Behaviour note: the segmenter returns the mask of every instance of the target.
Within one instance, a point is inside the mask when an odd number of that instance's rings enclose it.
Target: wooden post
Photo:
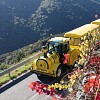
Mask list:
[[[11,78],[10,72],[9,71],[8,76]]]

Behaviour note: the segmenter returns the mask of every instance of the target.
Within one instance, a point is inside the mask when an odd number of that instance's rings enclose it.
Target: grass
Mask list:
[[[1,86],[9,81],[10,81],[10,77],[7,75],[0,77],[0,86]]]
[[[12,79],[16,78],[17,77],[23,73],[24,73],[29,70],[29,69],[32,65],[32,61],[30,61],[30,62],[16,69],[10,73],[10,77],[11,76],[10,78],[8,74],[7,74],[1,77],[0,78],[0,86],[1,86],[6,83]],[[33,54],[27,57],[22,60],[21,61],[25,60],[35,55],[37,53],[33,53]],[[34,59],[37,58],[36,56]],[[41,53],[40,55],[42,55]]]
[[[28,63],[22,66],[23,67],[18,68],[10,73],[10,77],[11,76],[10,78],[8,74],[7,74],[1,77],[0,78],[0,86],[1,86],[6,83],[12,79],[16,78],[17,77],[23,73],[24,73],[29,70],[30,66],[31,68],[31,63]]]

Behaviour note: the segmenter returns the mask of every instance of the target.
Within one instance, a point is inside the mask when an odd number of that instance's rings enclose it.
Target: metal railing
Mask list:
[[[41,52],[37,52],[39,53],[36,53],[33,57],[29,58],[28,59],[21,62],[5,70],[1,72],[0,73],[0,77],[6,75],[4,74],[8,74],[10,78],[10,72],[18,68],[27,63],[31,61],[36,57],[41,54]],[[30,65],[30,67],[31,67],[31,66]]]

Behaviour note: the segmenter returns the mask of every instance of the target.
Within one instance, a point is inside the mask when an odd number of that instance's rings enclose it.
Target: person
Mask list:
[[[65,58],[63,62],[63,64],[67,64],[68,62],[68,60],[69,54],[64,54],[64,58]]]

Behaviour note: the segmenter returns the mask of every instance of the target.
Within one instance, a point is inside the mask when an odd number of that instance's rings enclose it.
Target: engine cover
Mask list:
[[[49,68],[48,62],[46,60],[42,59],[38,59],[36,63],[37,69],[45,70]]]
[[[43,70],[46,70],[50,68],[54,63],[59,63],[59,55],[55,53],[49,54],[48,52],[47,57],[46,59],[44,56],[41,56],[41,57],[37,59],[36,63],[37,69],[41,70],[39,69]]]

